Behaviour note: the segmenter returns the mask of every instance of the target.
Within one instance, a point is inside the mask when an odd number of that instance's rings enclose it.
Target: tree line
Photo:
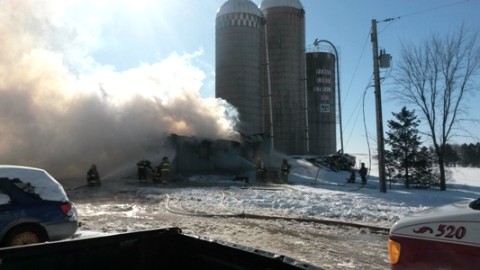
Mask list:
[[[477,144],[472,143],[466,144],[468,143],[460,144],[447,144],[445,148],[445,163],[447,167],[461,166],[464,167],[480,167],[480,142],[475,143]]]

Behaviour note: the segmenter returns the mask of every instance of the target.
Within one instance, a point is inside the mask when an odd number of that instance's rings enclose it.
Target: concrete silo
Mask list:
[[[273,126],[273,134],[270,134],[274,142],[275,150],[288,154],[305,154],[308,150],[308,129],[306,117],[305,54],[305,13],[302,5],[299,0],[262,0],[260,7],[266,19],[266,26],[267,46],[269,63],[268,68],[270,76]]]
[[[262,67],[264,55],[264,18],[262,13],[258,7],[250,0],[229,0],[222,5],[217,14],[216,19],[216,97],[224,99],[237,108],[241,122],[236,130],[245,135],[258,134],[263,132],[262,87],[264,83],[262,75]]]
[[[318,155],[328,155],[336,152],[336,108],[335,67],[336,59],[334,54],[325,52],[312,51],[307,53],[306,57],[307,65],[308,121],[310,149],[310,153]]]

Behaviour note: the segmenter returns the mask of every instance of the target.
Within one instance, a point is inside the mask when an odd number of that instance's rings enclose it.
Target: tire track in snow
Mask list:
[[[262,220],[291,221],[303,223],[312,223],[328,225],[332,226],[345,227],[351,227],[359,229],[367,229],[375,233],[386,235],[389,233],[389,228],[382,227],[349,222],[325,219],[310,218],[290,217],[270,215],[249,214],[244,212],[240,213],[227,214],[223,213],[217,214],[198,212],[185,209],[182,205],[178,206],[172,205],[172,200],[168,194],[165,204],[166,209],[169,213],[185,216],[192,216],[210,218],[232,218],[253,219]]]

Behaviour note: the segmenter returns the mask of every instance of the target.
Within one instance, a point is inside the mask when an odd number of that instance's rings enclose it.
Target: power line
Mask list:
[[[460,1],[435,7],[427,9],[421,10],[403,15],[395,17],[388,18],[381,20],[377,20],[377,24],[380,23],[386,22],[390,22],[390,24],[383,29],[382,31],[384,31],[391,23],[392,21],[406,17],[408,17],[418,15],[423,13],[427,13],[432,11],[449,7],[457,5],[463,4],[470,1],[471,0],[462,0],[464,1]]]
[[[368,152],[369,162],[369,168],[371,168],[371,150],[369,138],[369,135],[366,123],[365,104],[365,98],[367,91],[370,86],[369,84],[365,89],[363,95],[362,99],[363,107],[362,105],[363,111],[362,109],[363,115],[363,121],[365,134]],[[370,80],[370,82],[373,78],[373,73],[370,79]]]
[[[353,126],[350,131],[346,144],[348,145],[350,141],[352,135],[355,130],[355,129],[357,122],[358,117],[360,117],[361,113],[356,111],[359,110],[360,105],[363,101],[363,107],[365,106],[365,96],[368,89],[368,88],[372,86],[371,82],[373,78],[373,74],[372,74],[368,81],[368,83],[364,90],[364,91],[361,98],[359,98],[351,114],[346,126],[349,126],[350,122],[351,119],[352,121],[352,116],[356,116],[353,122]],[[365,111],[364,113],[365,108],[363,108],[363,113],[364,120],[365,122]]]
[[[364,44],[360,55],[355,68],[353,75],[347,88],[347,92],[343,95],[346,97],[344,98],[342,104],[343,106],[346,101],[346,99],[349,95],[351,88],[351,86],[356,75],[361,62],[361,60],[364,54],[365,49],[368,43],[370,36],[370,31],[369,31],[366,36]]]
[[[405,17],[414,16],[420,14],[429,12],[440,9],[457,5],[463,4],[470,1],[471,0],[463,0],[465,1],[460,1],[449,4],[444,5],[428,9],[422,10],[404,15],[397,17],[399,19]],[[385,21],[381,21],[379,22],[383,22]]]
[[[342,105],[345,105],[350,92],[353,81],[357,73],[362,59],[364,54],[365,49],[370,38],[370,30],[369,30],[366,36],[364,44],[361,53],[359,57],[352,77],[349,83],[346,94],[344,94]],[[360,103],[361,99],[359,99],[348,119],[347,123],[344,126],[345,131],[349,125],[351,120],[354,115],[358,118],[359,113],[356,113],[358,107]],[[348,137],[346,144],[347,146],[350,139],[350,138],[355,128],[356,119],[355,118],[354,123],[352,129],[349,136]]]

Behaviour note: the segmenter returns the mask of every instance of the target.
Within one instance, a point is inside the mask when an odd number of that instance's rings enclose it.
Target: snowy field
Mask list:
[[[372,169],[366,185],[361,185],[358,176],[355,184],[347,184],[346,179],[349,175],[347,171],[334,172],[324,168],[320,169],[303,160],[290,160],[293,167],[288,184],[260,183],[253,181],[249,183],[234,181],[224,176],[196,176],[182,182],[163,185],[137,185],[135,178],[113,177],[103,180],[102,187],[94,189],[66,186],[68,196],[77,206],[80,220],[83,224],[79,231],[79,237],[89,237],[104,233],[114,233],[156,228],[180,227],[185,233],[262,249],[294,258],[325,269],[388,269],[387,252],[387,235],[360,228],[333,225],[316,221],[334,221],[367,225],[389,229],[394,222],[407,215],[434,207],[460,201],[480,198],[480,180],[476,180],[480,169],[464,168],[452,168],[446,191],[440,191],[435,188],[423,189],[405,189],[402,184],[388,183],[387,193],[380,193],[376,168]]]

